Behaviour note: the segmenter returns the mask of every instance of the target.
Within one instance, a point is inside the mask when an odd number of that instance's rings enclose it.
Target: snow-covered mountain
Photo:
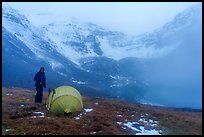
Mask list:
[[[79,65],[80,60],[87,57],[105,57],[110,58],[114,60],[119,60],[128,57],[147,58],[158,57],[166,54],[175,48],[179,43],[178,41],[174,43],[172,42],[166,46],[160,46],[160,48],[157,48],[159,42],[164,45],[167,43],[163,43],[158,36],[152,36],[156,33],[141,36],[137,37],[129,37],[124,34],[120,32],[115,32],[107,30],[106,29],[91,23],[85,23],[73,22],[69,21],[67,22],[53,23],[42,27],[44,38],[51,43],[52,46],[57,45],[56,47],[57,51],[69,59]]]
[[[19,84],[28,85],[33,85],[33,83],[27,81],[32,78],[36,70],[37,71],[40,66],[45,66],[49,77],[50,74],[50,82],[55,83],[57,78],[59,78],[63,80],[68,79],[67,76],[74,73],[72,72],[78,73],[76,69],[76,65],[69,60],[65,57],[60,54],[50,43],[42,38],[41,31],[30,23],[26,18],[26,17],[20,14],[15,10],[8,6],[10,5],[5,4],[2,8],[2,39],[3,39],[2,43],[3,47],[2,49],[3,57],[2,55],[3,61],[3,76],[4,82],[10,83],[14,82]],[[26,77],[23,79],[17,79],[22,76],[17,74],[20,72]],[[10,77],[6,76],[7,73],[13,73]],[[26,73],[29,74],[30,75],[26,75]],[[8,69],[12,71],[8,71]]]
[[[101,56],[111,58],[115,60],[119,60],[128,57],[147,58],[158,57],[163,56],[169,53],[174,49],[180,44],[182,40],[179,35],[174,35],[180,33],[187,27],[194,25],[201,15],[201,11],[197,10],[197,5],[187,10],[183,13],[177,15],[174,20],[168,23],[162,27],[150,33],[145,34],[138,36],[133,37],[129,37],[124,34],[120,32],[114,32],[101,27],[95,24],[91,23],[85,23],[73,22],[69,21],[49,24],[43,27],[43,33],[48,40],[49,41],[57,45],[56,49],[63,55],[74,62],[79,63],[80,58],[91,57],[96,57]]]
[[[11,8],[7,3],[2,3],[2,63],[3,85],[10,86],[23,86],[30,87],[34,86],[33,82],[33,77],[36,72],[41,66],[45,67],[48,80],[48,87],[53,88],[59,85],[66,84],[74,85],[79,87],[87,94],[97,95],[101,94],[113,97],[116,97],[133,101],[139,101],[144,100],[146,94],[146,88],[155,76],[152,73],[156,74],[159,64],[166,63],[168,67],[168,62],[174,63],[176,59],[178,64],[190,59],[192,63],[200,59],[200,52],[197,54],[198,50],[202,49],[199,42],[195,45],[189,43],[198,40],[202,34],[197,32],[202,28],[202,5],[200,4],[194,6],[177,15],[172,21],[159,28],[154,31],[137,36],[129,37],[120,32],[110,30],[89,22],[80,22],[71,20],[67,20],[63,22],[54,22],[41,27],[42,28],[35,27],[23,14],[16,10]],[[187,56],[190,52],[197,55],[196,57]],[[193,35],[198,35],[197,39],[193,40]],[[169,70],[167,66],[166,70]]]

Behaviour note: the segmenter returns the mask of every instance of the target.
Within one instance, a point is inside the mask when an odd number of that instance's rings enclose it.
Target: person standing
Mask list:
[[[35,103],[42,103],[43,91],[43,87],[46,88],[46,81],[45,72],[43,71],[45,71],[44,67],[41,67],[39,72],[37,72],[34,78],[35,83],[36,81],[35,85],[37,93],[36,94],[35,99]]]

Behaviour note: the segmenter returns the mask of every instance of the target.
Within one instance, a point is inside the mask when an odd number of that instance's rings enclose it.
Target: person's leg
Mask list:
[[[43,91],[43,87],[42,85],[39,89],[40,93],[39,91],[39,102],[42,103]]]
[[[40,87],[38,86],[36,86],[36,90],[37,92],[35,98],[35,103],[40,103],[40,97],[41,93],[40,95],[41,90],[40,92]]]

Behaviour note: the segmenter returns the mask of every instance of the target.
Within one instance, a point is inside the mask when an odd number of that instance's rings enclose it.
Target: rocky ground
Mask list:
[[[42,105],[38,106],[34,104],[35,91],[33,90],[18,88],[2,88],[2,134],[5,135],[75,135],[79,134],[82,135],[136,135],[144,134],[163,135],[202,135],[202,112],[198,112],[186,111],[168,108],[148,106],[149,105],[136,104],[132,104],[116,100],[110,99],[83,97],[84,109],[83,107],[83,112],[60,116],[59,117],[46,111],[45,103],[47,98],[47,93],[44,93]]]

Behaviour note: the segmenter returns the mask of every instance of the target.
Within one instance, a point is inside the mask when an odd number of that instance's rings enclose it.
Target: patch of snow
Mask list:
[[[80,119],[80,117],[75,117],[76,120]]]
[[[43,112],[33,112],[34,116],[30,117],[32,118],[43,117],[45,117]]]
[[[80,81],[72,80],[72,82],[80,84],[86,84],[86,82]]]
[[[86,70],[86,72],[90,72],[90,70]]]
[[[33,112],[33,114],[40,115],[44,115],[44,113],[42,112]]]
[[[67,77],[67,75],[61,72],[56,72],[59,74],[63,76]]]
[[[90,134],[96,134],[98,132],[90,132]]]
[[[122,115],[117,115],[118,117],[122,117]]]
[[[111,87],[121,87],[127,85],[129,83],[121,83],[119,84],[113,84],[109,86]]]
[[[126,122],[128,123],[124,123],[123,125],[137,132],[136,135],[162,135],[159,133],[163,132],[160,130],[158,131],[154,129],[150,129],[148,130],[143,127],[144,126],[141,126],[140,127],[138,122]],[[136,124],[138,125],[138,127],[137,128],[133,126]]]
[[[30,118],[37,118],[37,116],[33,116]]]
[[[113,82],[115,83],[109,86],[111,87],[117,87],[124,86],[130,84],[131,81],[126,77],[118,76],[109,75],[109,76],[116,81]]]
[[[134,125],[133,122],[126,122],[128,123],[123,123],[123,125],[135,131],[139,131],[141,130],[136,128],[132,125]]]
[[[149,119],[149,122],[151,123],[155,122],[153,120]]]
[[[149,125],[153,127],[156,126],[157,126],[158,122],[156,121],[152,121],[154,120],[149,119]]]
[[[32,118],[43,117],[45,117],[43,112],[33,112],[34,116],[30,117]]]
[[[154,103],[142,102],[141,103],[141,104],[154,106],[165,106],[160,104]]]
[[[147,130],[142,126],[140,126],[141,132],[140,133],[136,133],[136,135],[162,135],[160,134],[161,130],[158,131],[154,129]]]
[[[109,76],[114,79],[115,79],[115,77],[111,75]]]
[[[55,69],[63,67],[64,66],[60,63],[54,60],[50,59],[48,59],[48,61],[52,69],[55,70]]]
[[[145,123],[150,126],[153,127],[157,126],[157,123],[159,122],[155,121],[154,121],[150,119],[148,120],[149,121],[145,120],[145,118],[141,118],[141,120],[140,118],[138,122],[142,122]]]
[[[126,77],[120,76],[117,75],[117,76],[110,75],[110,77],[114,79],[119,80],[127,81],[128,82],[129,81]]]
[[[140,117],[139,122],[143,122],[146,123],[149,122],[144,119],[146,118],[141,118]]]
[[[5,131],[7,132],[15,129],[6,129]]]
[[[123,126],[122,128],[124,129],[128,129],[127,128]]]
[[[22,107],[26,105],[21,104],[20,106]]]
[[[85,109],[84,108],[85,112],[89,112],[93,111],[92,107],[91,109]]]
[[[139,122],[129,122],[128,123],[126,118],[125,121],[127,122],[121,123],[123,122],[116,122],[117,124],[122,125],[123,125],[122,128],[125,129],[126,129],[126,127],[131,129],[135,131],[136,133],[136,135],[161,135],[162,130],[161,132],[161,130],[149,129],[148,130],[143,127],[145,126],[141,126],[141,124],[139,123],[143,122],[143,124],[150,126],[153,128],[153,127],[157,126],[157,123],[159,122],[149,119],[150,120],[145,120],[145,118],[141,118],[137,121]]]
[[[120,125],[123,123],[121,122],[115,122]]]
[[[98,102],[94,103],[97,105],[98,105]]]
[[[8,96],[12,95],[14,94],[9,93],[5,94]]]

